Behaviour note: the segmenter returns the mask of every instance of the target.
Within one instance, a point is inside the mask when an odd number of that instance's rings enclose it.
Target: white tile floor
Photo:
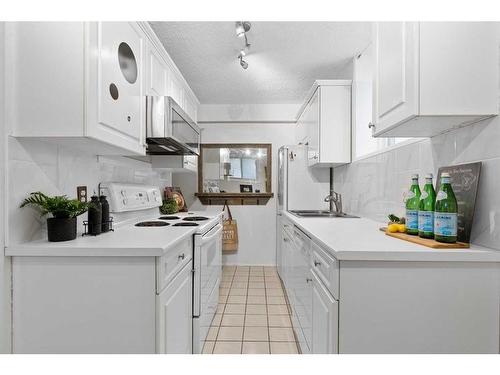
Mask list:
[[[292,327],[288,308],[281,283],[275,267],[250,266],[224,266],[223,272],[218,310],[212,322],[207,341],[203,349],[203,354],[298,354],[298,349]]]

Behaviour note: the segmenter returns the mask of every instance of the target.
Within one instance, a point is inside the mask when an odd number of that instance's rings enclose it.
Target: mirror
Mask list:
[[[202,144],[201,149],[199,167],[199,194],[254,194],[271,193],[271,144]]]

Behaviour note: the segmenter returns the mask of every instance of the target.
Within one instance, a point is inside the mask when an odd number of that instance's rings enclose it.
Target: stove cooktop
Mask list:
[[[198,216],[189,216],[184,218],[181,220],[193,222],[196,221],[202,221],[209,220],[209,218],[208,217]]]
[[[140,222],[134,225],[137,227],[162,227],[170,225],[169,223],[161,221],[143,221],[145,222]]]
[[[180,217],[176,216],[163,216],[159,217],[159,220],[180,220]]]

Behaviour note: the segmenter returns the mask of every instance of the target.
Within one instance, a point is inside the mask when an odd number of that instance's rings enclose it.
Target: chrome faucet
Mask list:
[[[335,212],[338,214],[342,214],[342,198],[341,194],[331,190],[329,195],[324,198],[324,202],[329,202],[330,206],[330,212],[333,213],[334,211],[333,207],[335,204]]]

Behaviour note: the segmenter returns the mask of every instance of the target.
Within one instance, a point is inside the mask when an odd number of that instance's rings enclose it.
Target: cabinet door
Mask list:
[[[197,122],[197,102],[191,96],[186,94],[185,97],[185,109],[184,107],[185,112],[189,115],[194,122]]]
[[[168,354],[172,353],[179,354],[188,354],[192,353],[192,276],[191,270],[192,266],[190,261],[180,272],[164,290],[160,294],[157,298],[157,317],[158,321],[157,328],[157,352],[164,354]]]
[[[309,166],[315,165],[320,161],[319,156],[320,151],[319,148],[320,117],[320,102],[321,88],[318,88],[308,104],[306,120],[307,137],[308,153],[308,162]]]
[[[98,119],[99,135],[118,146],[127,147],[131,141],[139,145],[143,144],[142,140],[145,125],[144,120],[143,75],[143,60],[144,38],[136,24],[125,22],[102,22],[97,25],[98,62]],[[113,138],[106,137],[111,133]]]
[[[418,114],[418,23],[410,22],[383,22],[375,24],[374,36],[376,59],[374,94],[374,107],[375,131],[379,131],[396,125],[401,122]]]
[[[146,74],[145,74],[147,78],[146,83],[146,91],[147,95],[162,96],[167,94],[166,83],[167,85],[167,72],[166,65],[158,55],[156,51],[152,45],[149,45],[147,57]]]
[[[312,270],[309,277],[312,279],[312,345],[311,352],[314,354],[327,354],[338,353],[338,302],[332,297]]]
[[[184,94],[184,89],[182,81],[178,77],[171,68],[168,72],[168,80],[167,84],[168,96],[172,97],[177,104],[185,111]]]

